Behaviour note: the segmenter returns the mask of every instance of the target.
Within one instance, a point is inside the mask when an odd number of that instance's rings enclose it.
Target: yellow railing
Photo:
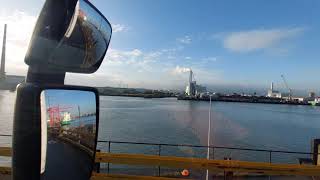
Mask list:
[[[0,147],[0,156],[11,157],[11,147]]]
[[[247,174],[272,175],[288,175],[311,176],[320,176],[320,166],[310,165],[286,164],[279,164],[259,162],[252,162],[232,160],[209,160],[201,158],[189,158],[166,156],[147,155],[137,154],[121,154],[111,153],[97,152],[95,161],[98,163],[106,163],[121,164],[132,165],[157,166],[161,166],[170,168],[193,169],[200,170],[204,170],[208,169],[212,173],[220,173],[227,172]],[[119,175],[96,173],[94,172],[91,180],[118,179],[156,179],[158,180],[173,179],[173,178],[141,176]],[[11,156],[11,148],[7,147],[0,147],[0,156]],[[0,167],[0,174],[10,174],[11,168],[9,167]]]
[[[286,164],[278,164],[259,162],[252,162],[232,160],[209,160],[202,158],[186,158],[182,157],[160,156],[151,155],[131,154],[125,154],[103,153],[97,153],[95,161],[98,162],[103,163],[107,162],[117,164],[141,165],[156,166],[161,166],[175,168],[181,168],[192,169],[205,170],[207,169],[211,172],[215,172],[217,173],[222,172],[249,173],[267,175],[291,175],[314,176],[320,176],[320,166],[310,165]]]
[[[11,147],[0,147],[0,156],[11,157]],[[11,167],[4,167],[0,166],[0,176],[1,174],[4,175],[10,175],[11,173]]]

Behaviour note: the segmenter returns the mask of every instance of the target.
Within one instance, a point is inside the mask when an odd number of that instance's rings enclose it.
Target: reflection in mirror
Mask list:
[[[41,116],[42,128],[41,132],[42,136],[41,157],[41,180],[67,179],[89,179],[92,170],[94,154],[96,145],[96,113],[96,93],[88,91],[70,90],[49,89],[43,91],[41,94]]]
[[[75,13],[63,38],[57,47],[53,52],[51,58],[50,56],[49,62],[58,65],[67,65],[65,64],[72,66],[76,64],[82,68],[90,68],[102,59],[110,39],[111,29],[109,25],[100,14],[83,0],[79,0],[76,6]],[[82,62],[78,62],[79,58],[83,60]]]
[[[74,9],[72,9],[73,15],[70,21],[67,25],[66,31],[62,32],[63,36],[58,38],[55,34],[57,28],[47,22],[38,25],[40,29],[38,33],[34,33],[27,55],[25,60],[27,64],[43,64],[66,70],[66,72],[83,72],[92,73],[99,67],[102,61],[108,47],[112,32],[111,25],[91,4],[84,0],[78,0]],[[41,10],[45,12],[45,9]]]

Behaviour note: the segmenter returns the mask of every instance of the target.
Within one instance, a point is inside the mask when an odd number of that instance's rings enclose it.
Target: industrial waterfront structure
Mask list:
[[[196,94],[196,90],[195,85],[196,87],[196,81],[193,80],[193,72],[190,68],[189,74],[189,78],[188,85],[186,87],[186,91],[185,89],[186,95],[190,96],[194,96]]]
[[[274,90],[274,84],[272,81],[271,84],[269,91],[268,89],[267,97],[277,98],[281,98],[282,96],[282,94],[278,91]]]
[[[201,93],[205,93],[207,91],[206,87],[199,85],[197,85],[195,78],[194,80],[194,75],[192,69],[190,69],[189,74],[189,80],[185,90],[185,93],[186,95],[191,97],[200,96]]]
[[[292,96],[292,89],[290,88],[289,87],[283,75],[280,77],[282,77],[285,85],[288,90],[288,92],[282,92],[275,90],[273,82],[271,84],[270,88],[267,93],[266,97],[271,98],[276,98],[282,101],[284,101],[294,103],[301,103],[315,105],[320,105],[320,98],[316,96],[315,92],[311,91],[307,97],[304,97]]]
[[[281,75],[281,77],[287,90],[289,91],[284,93],[276,90],[275,91],[274,84],[275,83],[271,82],[271,86],[267,93],[267,97],[274,98],[278,98],[288,101],[297,101],[295,100],[301,101],[301,98],[297,98],[293,99],[292,96],[292,90],[289,86],[284,76],[285,75]]]

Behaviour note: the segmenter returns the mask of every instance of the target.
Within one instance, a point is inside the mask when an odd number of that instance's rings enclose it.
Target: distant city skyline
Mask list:
[[[65,81],[69,84],[100,86],[118,86],[123,83],[131,87],[137,87],[159,89],[169,89],[184,88],[188,80],[188,69],[192,69],[198,84],[202,84],[213,90],[225,87],[233,87],[241,89],[268,89],[271,82],[274,82],[277,89],[285,89],[280,75],[285,74],[291,89],[320,92],[320,81],[318,77],[320,43],[319,1],[258,1],[250,0],[238,2],[232,1],[201,1],[163,0],[159,1],[137,0],[133,1],[117,0],[92,0],[91,2],[106,16],[113,26],[113,35],[109,49],[103,63],[97,72],[89,75],[67,74]],[[6,74],[26,75],[27,65],[24,64],[24,57],[35,22],[44,1],[40,0],[20,1],[14,0],[7,3],[0,8],[0,35],[2,43],[3,25],[8,23]]]

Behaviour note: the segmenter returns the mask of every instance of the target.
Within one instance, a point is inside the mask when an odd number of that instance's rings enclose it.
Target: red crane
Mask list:
[[[73,107],[62,107],[58,105],[59,106],[52,106],[47,109],[47,111],[49,114],[50,126],[52,127],[56,125],[56,124],[60,124],[61,118],[61,112],[65,111]]]

